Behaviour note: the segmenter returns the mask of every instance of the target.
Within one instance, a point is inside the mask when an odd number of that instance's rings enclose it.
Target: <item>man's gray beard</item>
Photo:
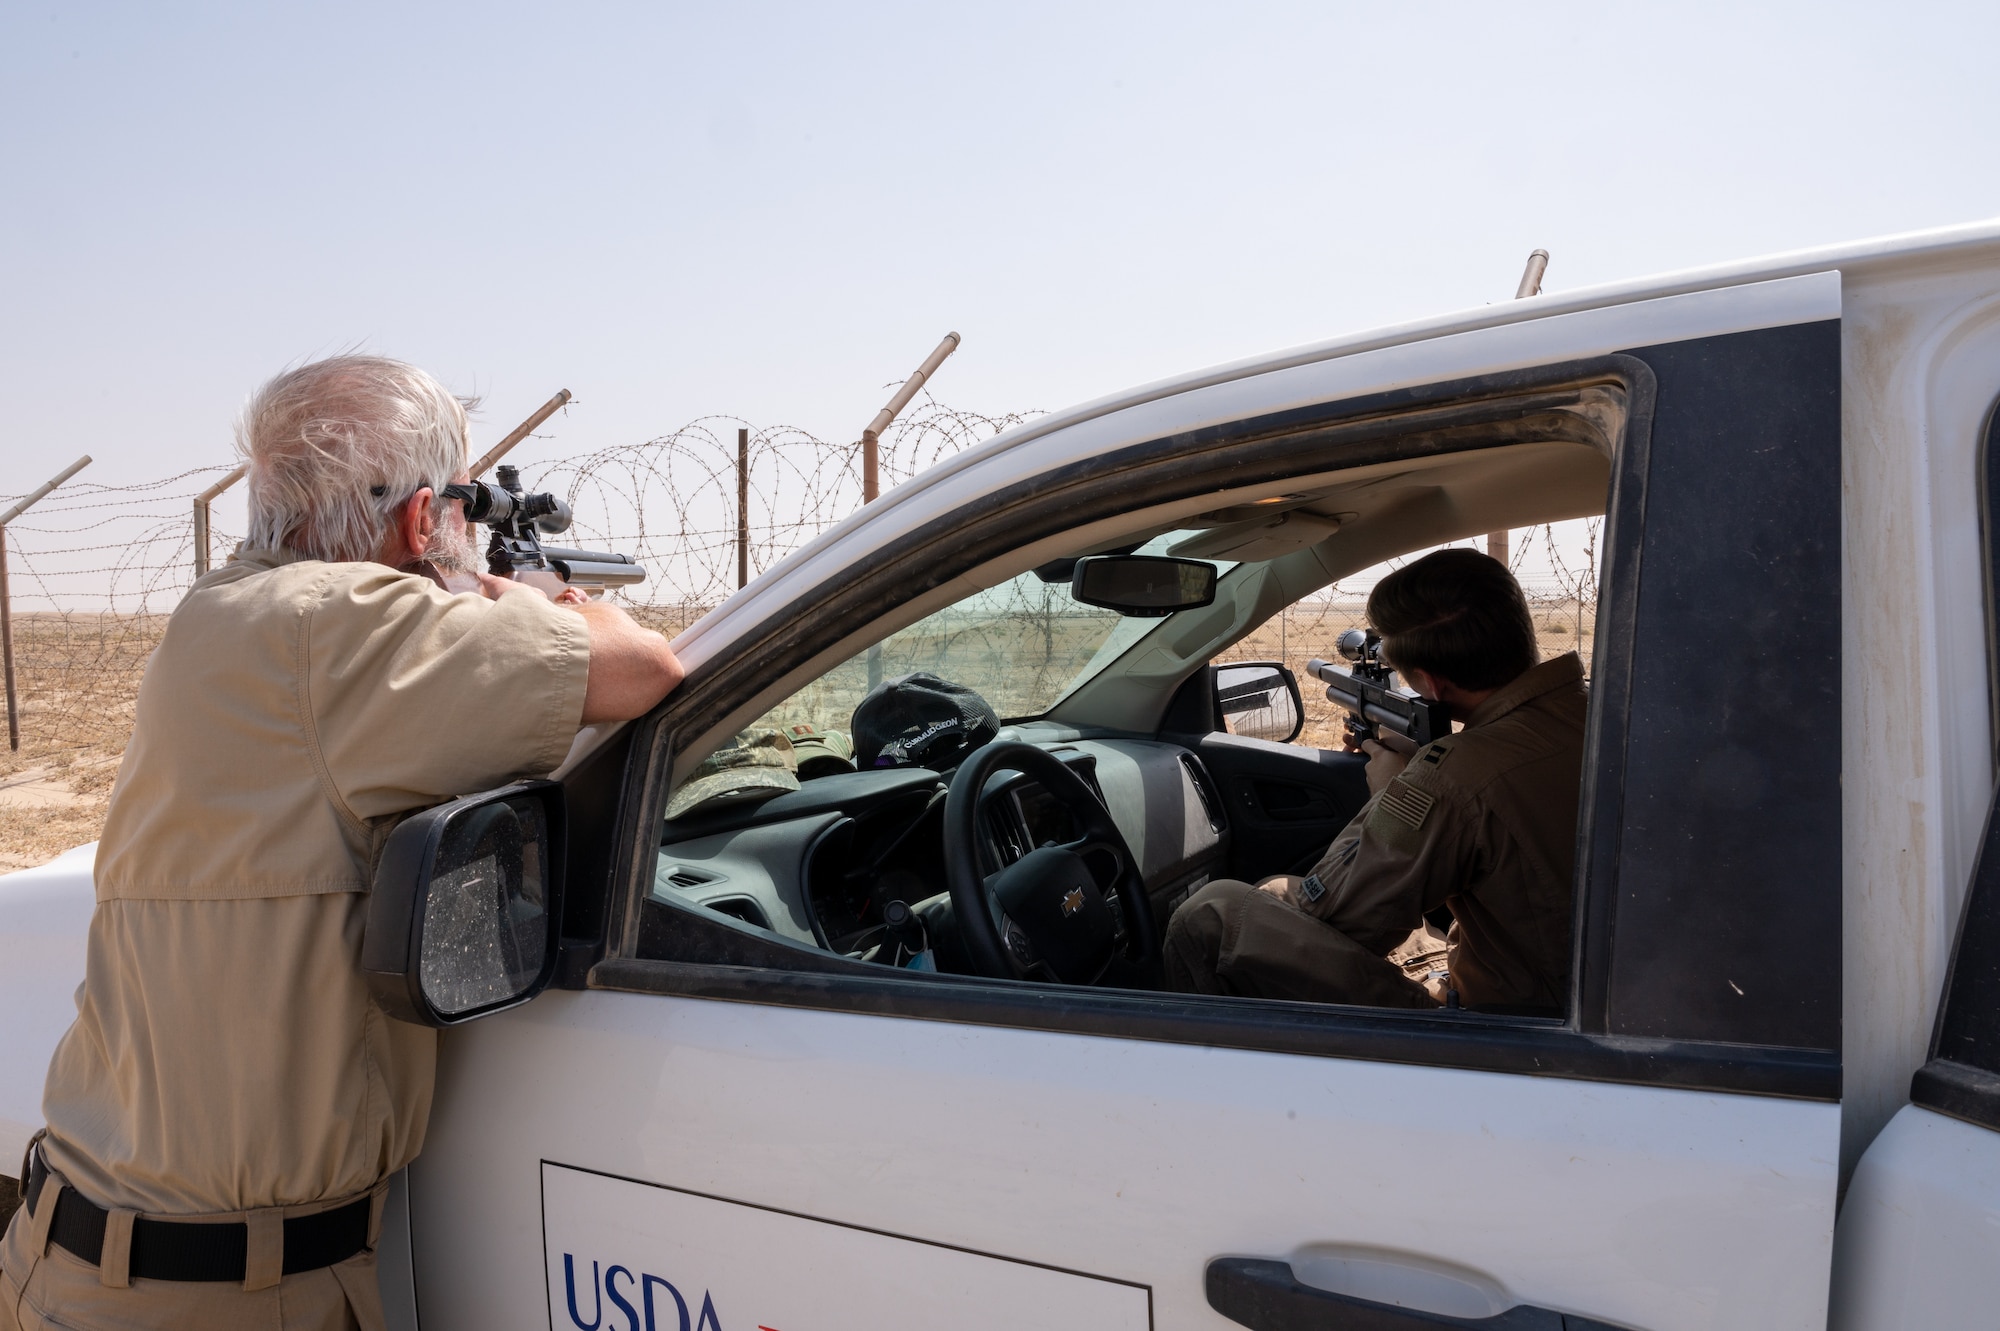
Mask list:
[[[478,568],[478,552],[471,539],[466,524],[440,523],[434,529],[432,539],[426,549],[425,558],[439,573],[447,575],[472,573]]]

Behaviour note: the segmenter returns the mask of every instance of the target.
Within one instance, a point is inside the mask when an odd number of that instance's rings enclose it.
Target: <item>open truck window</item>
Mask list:
[[[1837,708],[1789,710],[1748,732],[1729,722],[1764,685],[1827,700],[1838,694],[1837,326],[1805,323],[1295,409],[1158,440],[1032,481],[849,574],[810,624],[795,623],[668,707],[649,732],[647,827],[590,983],[981,1022],[1509,1070],[1823,1094],[1838,1082]],[[1275,616],[1380,565],[1492,531],[1587,522],[1599,571],[1589,623],[1547,607],[1537,621],[1545,652],[1588,643],[1590,696],[1569,907],[1564,991],[1528,1006],[1488,1012],[1174,992],[1157,951],[1177,909],[1221,878],[1251,881],[1305,870],[1369,797],[1358,759],[1323,746],[1235,736],[1215,705],[1214,668],[1251,653]],[[1025,745],[1052,762],[1009,759],[953,799],[960,752],[932,767],[839,753],[839,715],[872,679],[961,659],[980,663],[996,747]],[[1209,562],[1219,571],[1211,601],[1149,619],[1030,599],[1058,561],[1143,551]],[[732,799],[687,799],[697,782],[738,767],[765,770]],[[790,760],[714,758],[801,725]],[[1066,902],[1096,931],[1077,955],[1051,955]],[[966,882],[1009,878],[1009,895],[968,926]],[[1712,642],[1731,623],[1735,668],[1715,670]],[[1712,873],[1660,877],[1694,854]],[[1777,920],[1795,930],[1781,955],[1767,946]],[[1672,1050],[1635,1054],[1632,1038],[1670,1040]]]

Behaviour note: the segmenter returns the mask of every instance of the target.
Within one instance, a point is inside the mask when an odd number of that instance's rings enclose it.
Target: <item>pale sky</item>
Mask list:
[[[2000,214],[2000,6],[1986,4],[1032,4],[961,5],[63,4],[0,5],[0,491],[20,493],[80,451],[96,455],[91,480],[122,484],[227,459],[229,419],[257,382],[291,362],[357,345],[414,361],[488,402],[475,439],[485,444],[561,386],[580,402],[536,448],[547,456],[636,441],[713,412],[850,439],[947,329],[966,340],[934,384],[942,401],[987,412],[1051,408],[1259,351],[1510,297],[1528,250],[1550,249],[1549,290]]]

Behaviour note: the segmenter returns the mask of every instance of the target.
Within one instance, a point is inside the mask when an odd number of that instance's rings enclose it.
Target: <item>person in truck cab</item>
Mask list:
[[[1475,550],[1446,548],[1385,576],[1370,595],[1367,610],[1387,660],[1419,693],[1446,704],[1465,727],[1409,756],[1367,741],[1370,798],[1306,877],[1274,877],[1257,886],[1227,879],[1206,886],[1175,911],[1167,930],[1163,962],[1170,987],[1190,992],[1398,1007],[1429,1007],[1441,1002],[1516,1013],[1561,1013],[1568,988],[1572,880],[1586,704],[1580,659],[1572,652],[1540,664],[1535,632],[1521,589],[1503,564]],[[1425,916],[1443,907],[1451,912],[1444,973],[1421,983],[1400,963],[1423,954]]]
[[[435,1031],[387,1019],[371,1002],[359,962],[374,860],[399,817],[449,798],[556,768],[581,725],[641,716],[677,684],[682,670],[664,639],[602,603],[557,604],[537,589],[478,573],[462,509],[440,490],[469,476],[465,406],[422,370],[387,359],[349,355],[295,368],[262,387],[241,416],[237,443],[248,469],[249,535],[229,564],[195,581],[149,662],[96,861],[96,900],[77,1015],[47,1070],[44,1122],[24,1170],[25,1200],[0,1245],[0,1327],[380,1327],[382,1317],[373,1252],[386,1180],[421,1148],[433,1092]],[[480,590],[451,594],[440,574]]]

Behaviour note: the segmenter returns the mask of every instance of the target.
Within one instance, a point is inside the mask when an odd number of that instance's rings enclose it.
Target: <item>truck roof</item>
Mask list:
[[[1933,262],[1946,267],[1984,250],[2000,261],[2000,217],[1986,221],[1784,253],[1520,299],[1503,300],[1429,318],[1350,333],[1314,343],[1269,352],[1137,386],[1043,415],[939,462],[813,538],[684,630],[675,641],[676,650],[700,656],[740,611],[782,583],[793,583],[806,565],[859,530],[1002,453],[1067,428],[1148,403],[1255,376],[1457,334],[1704,291],[1840,270],[1848,276]]]
[[[1238,378],[1438,336],[1697,291],[1838,269],[1852,273],[1932,258],[1959,260],[1966,252],[1990,249],[2000,257],[2000,217],[1975,223],[1904,233],[1830,246],[1792,251],[1519,299],[1504,300],[1423,319],[1349,333],[1326,340],[1258,355],[1159,380],[1043,416],[997,437],[1015,442],[1158,398]]]

